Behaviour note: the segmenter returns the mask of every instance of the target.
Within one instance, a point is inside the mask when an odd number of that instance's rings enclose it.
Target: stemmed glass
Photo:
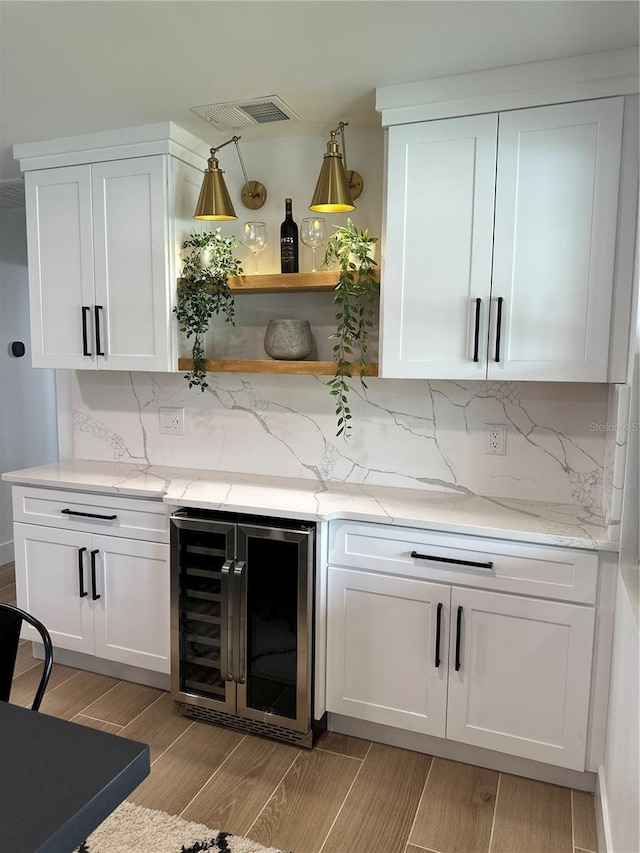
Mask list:
[[[258,274],[258,254],[266,248],[267,242],[266,226],[264,222],[246,222],[244,225],[244,243],[249,250],[254,254],[255,260],[255,274]]]
[[[301,236],[302,242],[312,250],[312,268],[311,272],[316,272],[316,259],[315,255],[316,249],[322,246],[326,242],[325,237],[325,219],[316,217],[309,217],[303,219],[301,227]]]

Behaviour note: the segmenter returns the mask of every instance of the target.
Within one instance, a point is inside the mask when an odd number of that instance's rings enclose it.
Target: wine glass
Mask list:
[[[316,259],[315,255],[316,249],[322,246],[325,242],[325,219],[316,217],[309,217],[303,219],[301,227],[301,236],[302,242],[312,250],[312,268],[311,272],[316,272]]]
[[[266,248],[267,242],[266,226],[264,222],[246,222],[244,225],[244,243],[249,250],[254,254],[255,260],[255,274],[258,274],[258,254]]]

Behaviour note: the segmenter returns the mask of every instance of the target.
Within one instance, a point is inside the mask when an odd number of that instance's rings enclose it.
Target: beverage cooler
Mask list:
[[[182,508],[171,516],[171,615],[172,695],[183,714],[305,746],[312,746],[312,687],[314,555],[315,525],[306,523]]]

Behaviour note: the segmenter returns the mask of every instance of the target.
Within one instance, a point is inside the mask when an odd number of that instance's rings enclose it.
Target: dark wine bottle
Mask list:
[[[292,217],[292,200],[288,197],[285,201],[285,219],[282,223],[280,229],[280,237],[281,273],[297,273],[299,269],[299,265],[298,228]]]

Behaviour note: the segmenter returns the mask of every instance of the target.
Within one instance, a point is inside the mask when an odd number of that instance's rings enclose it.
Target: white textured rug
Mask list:
[[[204,851],[231,853],[283,853],[272,848],[267,848],[247,838],[211,829],[201,824],[192,823],[166,813],[141,807],[125,801],[104,821],[78,849],[76,853],[159,853],[200,853]]]

